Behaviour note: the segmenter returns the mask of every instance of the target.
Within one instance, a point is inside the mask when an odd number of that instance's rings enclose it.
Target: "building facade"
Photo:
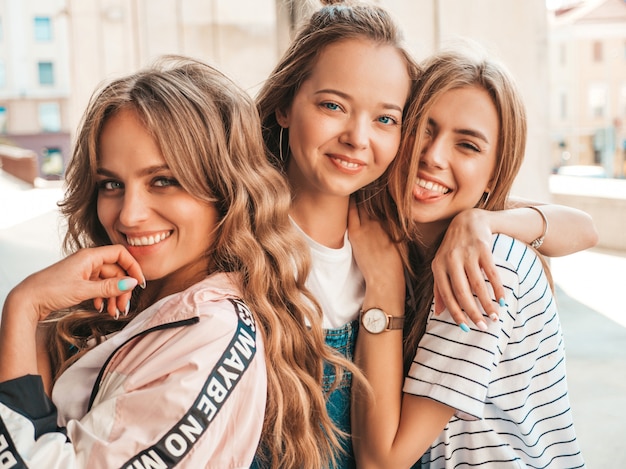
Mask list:
[[[553,12],[550,21],[550,44],[551,110],[550,117],[552,158],[555,169],[564,174],[570,173],[583,166],[588,173],[610,177],[623,178],[626,172],[624,155],[626,151],[626,0],[587,0]]]
[[[36,18],[48,16],[53,31],[52,42],[40,43],[30,37],[33,48],[25,50],[20,61],[5,62],[6,77],[25,68],[24,62],[31,61],[35,70],[31,76],[23,74],[14,83],[30,83],[37,79],[39,62],[52,62],[55,75],[54,85],[35,84],[30,93],[39,92],[35,104],[19,94],[19,86],[10,88],[5,95],[6,119],[7,133],[12,135],[36,129],[49,138],[51,134],[34,124],[49,115],[48,122],[71,138],[91,94],[102,81],[134,71],[148,64],[162,54],[181,54],[193,56],[216,65],[254,95],[288,44],[300,19],[321,4],[312,0],[5,0],[0,2],[0,25],[19,24],[23,35],[36,35],[35,28],[45,29],[45,21]],[[548,124],[548,33],[545,0],[371,0],[388,9],[396,18],[404,31],[408,47],[418,59],[465,37],[477,42],[504,61],[518,81],[528,109],[529,132],[527,158],[514,188],[516,194],[538,200],[549,200],[547,177],[551,169]],[[20,11],[20,23],[8,18],[12,11]],[[31,111],[9,111],[18,102]],[[42,64],[43,80],[50,66]],[[69,151],[63,150],[64,162],[69,156]],[[54,114],[55,102],[60,112]]]
[[[69,153],[70,141],[69,117],[70,83],[70,62],[67,30],[68,26],[64,0],[5,0],[0,3],[0,142],[31,149],[36,152],[40,159],[39,164],[43,177],[58,178],[63,174],[63,155]]]

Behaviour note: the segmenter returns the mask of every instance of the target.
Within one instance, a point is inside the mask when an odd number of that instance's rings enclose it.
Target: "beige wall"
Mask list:
[[[148,63],[161,53],[178,53],[192,55],[215,64],[254,94],[262,81],[268,75],[288,41],[288,8],[283,0],[67,0],[72,50],[72,79],[71,128],[75,128],[91,92],[102,79],[130,72]],[[380,0],[375,2],[390,10],[403,28],[409,48],[419,59],[460,36],[472,38],[500,57],[509,67],[518,80],[528,108],[529,130],[527,159],[514,189],[515,194],[539,200],[549,201],[547,177],[550,172],[547,105],[548,87],[547,62],[547,24],[544,0],[420,0]],[[318,2],[306,2],[309,7]]]

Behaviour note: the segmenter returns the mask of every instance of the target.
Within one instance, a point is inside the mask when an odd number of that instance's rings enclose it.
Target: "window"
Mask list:
[[[52,41],[52,33],[51,22],[49,17],[34,17],[34,28],[35,40],[39,42]]]
[[[39,104],[39,121],[41,128],[42,132],[59,132],[61,129],[61,122],[59,104],[55,102],[50,102],[48,103],[43,103]]]
[[[54,79],[53,62],[39,62],[38,65],[39,85],[54,85]]]
[[[593,61],[596,62],[602,62],[603,58],[603,52],[602,43],[596,40],[593,44]]]
[[[592,118],[600,118],[604,117],[606,113],[607,97],[607,89],[606,85],[602,84],[596,84],[590,86],[589,91],[589,104],[590,114]]]
[[[2,134],[6,134],[7,130],[7,119],[8,121],[7,108],[4,106],[0,106],[0,133]]]

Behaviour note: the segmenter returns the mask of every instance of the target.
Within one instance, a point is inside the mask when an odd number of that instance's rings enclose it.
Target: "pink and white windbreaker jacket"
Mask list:
[[[141,313],[122,330],[88,352],[63,373],[55,385],[51,400],[44,394],[41,377],[29,375],[0,384],[0,469],[26,468],[37,469],[76,469],[121,468],[125,469],[206,468],[248,468],[252,462],[261,432],[265,407],[267,380],[263,345],[250,312],[242,301],[234,277],[227,274],[214,274],[185,291],[165,298]]]

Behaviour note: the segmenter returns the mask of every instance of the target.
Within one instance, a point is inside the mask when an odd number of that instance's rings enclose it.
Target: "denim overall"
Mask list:
[[[328,397],[326,406],[329,415],[337,427],[348,435],[351,435],[351,418],[350,414],[352,374],[345,371],[341,382]],[[325,343],[352,362],[358,329],[358,321],[354,320],[340,328],[325,330]],[[356,469],[351,440],[348,438],[342,441],[345,452],[337,456],[337,464],[327,469]],[[333,369],[325,364],[323,382],[323,388],[325,392],[329,391],[335,380]],[[251,469],[264,469],[256,459],[251,466]]]
[[[329,415],[338,428],[347,434],[351,435],[351,414],[350,416],[352,373],[345,372],[341,382],[328,397],[326,406]],[[358,320],[354,320],[340,328],[325,330],[325,343],[336,350],[339,354],[352,361],[355,347],[358,328]],[[354,469],[356,465],[354,459],[351,439],[349,437],[343,441],[343,447],[347,453],[337,455],[337,465],[332,469]],[[328,392],[335,380],[335,376],[330,366],[325,366],[323,384],[324,391]]]

